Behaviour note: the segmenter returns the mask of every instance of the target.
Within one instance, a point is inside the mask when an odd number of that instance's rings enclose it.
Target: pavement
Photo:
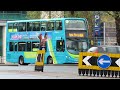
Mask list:
[[[18,64],[10,63],[0,63],[0,66],[18,66]]]
[[[77,66],[79,64],[44,64],[44,66]],[[29,66],[34,66],[36,64],[29,64]]]
[[[45,66],[77,66],[79,64],[45,64]],[[15,63],[0,63],[0,66],[19,66],[19,64]],[[30,66],[34,66],[36,64],[29,64]]]

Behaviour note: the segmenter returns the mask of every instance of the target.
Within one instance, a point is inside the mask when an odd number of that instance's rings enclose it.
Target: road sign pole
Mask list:
[[[106,40],[105,35],[105,21],[103,24],[103,28],[104,34],[103,32],[104,40],[104,45],[106,45],[106,41],[105,38]]]

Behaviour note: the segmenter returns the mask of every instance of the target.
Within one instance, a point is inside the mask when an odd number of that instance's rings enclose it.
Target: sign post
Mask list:
[[[97,13],[95,16],[95,20],[94,31],[95,33],[94,34],[96,37],[99,36],[100,26],[100,17]]]
[[[106,39],[105,36],[106,38],[105,33],[106,35],[105,30],[105,21],[103,24],[103,31],[104,41],[104,45],[106,45]]]

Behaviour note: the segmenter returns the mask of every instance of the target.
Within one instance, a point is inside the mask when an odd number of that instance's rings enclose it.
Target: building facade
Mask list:
[[[7,21],[16,20],[26,19],[26,11],[0,11],[0,63],[6,63],[6,23]]]
[[[117,44],[116,37],[116,32],[117,34],[116,29],[116,27],[115,22],[104,22],[105,24],[105,29],[104,27],[105,31],[103,31],[103,36],[101,37],[94,37],[94,44],[95,46],[104,45],[113,45]],[[104,37],[104,35],[105,35],[105,36]]]

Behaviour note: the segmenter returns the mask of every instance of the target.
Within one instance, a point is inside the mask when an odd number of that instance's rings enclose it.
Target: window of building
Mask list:
[[[4,11],[4,13],[21,13],[21,11]]]
[[[22,14],[27,14],[27,12],[25,11],[21,11]]]
[[[64,40],[57,40],[56,45],[56,51],[60,52],[64,52],[65,48]]]
[[[0,13],[3,13],[3,11],[0,11]]]

